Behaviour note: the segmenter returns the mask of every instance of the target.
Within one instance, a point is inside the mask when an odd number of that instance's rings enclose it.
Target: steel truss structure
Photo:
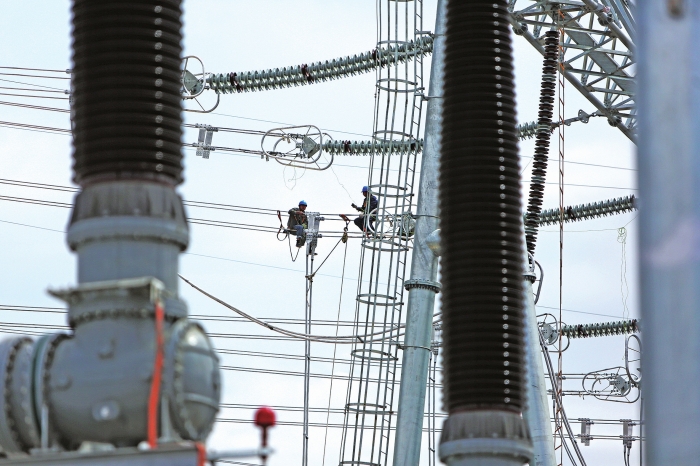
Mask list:
[[[561,0],[557,1],[543,0],[538,1],[510,0],[509,7],[511,14],[510,20],[515,33],[522,36],[541,53],[543,53],[544,32],[553,28],[564,28],[566,38],[563,45],[564,61],[564,76],[608,121],[611,125],[616,127],[631,140],[635,141],[636,128],[635,77],[634,45],[633,41],[635,24],[630,9],[632,0],[601,0],[601,4],[591,0]]]

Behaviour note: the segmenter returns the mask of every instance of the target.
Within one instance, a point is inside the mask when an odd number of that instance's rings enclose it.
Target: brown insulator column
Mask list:
[[[444,99],[440,187],[444,334],[444,407],[450,414],[443,427],[440,449],[440,458],[449,465],[521,465],[531,456],[531,441],[521,414],[525,403],[523,293],[524,247],[518,149],[515,130],[516,119],[511,40],[508,20],[507,1],[448,2],[444,80]]]

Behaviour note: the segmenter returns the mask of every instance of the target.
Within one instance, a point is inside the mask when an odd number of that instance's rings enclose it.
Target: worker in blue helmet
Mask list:
[[[354,220],[354,224],[364,232],[369,237],[374,231],[374,222],[376,219],[376,212],[378,205],[378,200],[376,196],[370,194],[368,186],[364,186],[362,189],[362,193],[364,200],[361,207],[356,206],[353,202],[350,206],[363,213]]]
[[[287,228],[290,232],[296,232],[296,247],[300,247],[304,245],[305,239],[304,229],[308,229],[308,221],[305,212],[307,204],[303,199],[298,203],[298,207],[293,208],[288,211],[289,217]]]

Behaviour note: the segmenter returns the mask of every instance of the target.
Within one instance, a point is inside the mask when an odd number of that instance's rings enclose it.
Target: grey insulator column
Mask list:
[[[700,457],[700,399],[686,389],[700,384],[700,338],[700,160],[700,95],[698,91],[698,34],[700,19],[697,2],[646,0],[636,5],[637,36],[639,127],[638,133],[639,187],[641,325],[644,345],[642,359],[644,416],[645,464],[655,466],[697,464]]]
[[[532,453],[530,436],[522,415],[526,397],[523,292],[524,251],[522,213],[511,40],[506,0],[448,2],[445,44],[444,97],[440,191],[443,291],[443,328],[444,406],[450,415],[444,424],[440,444],[440,459],[450,465],[521,465],[530,460]]]
[[[78,287],[51,293],[68,303],[71,333],[43,336],[33,345],[31,369],[19,374],[16,362],[23,347],[12,341],[0,344],[0,368],[5,376],[5,390],[19,391],[7,400],[31,405],[32,414],[24,417],[34,428],[18,427],[15,413],[0,416],[0,445],[8,452],[24,451],[41,446],[73,450],[85,442],[108,443],[118,447],[135,446],[147,438],[147,409],[154,376],[156,347],[155,304],[164,303],[162,378],[157,417],[160,441],[204,440],[213,426],[220,400],[219,362],[201,325],[187,320],[187,306],[178,298],[178,259],[190,239],[183,204],[174,188],[182,181],[180,69],[182,47],[181,0],[146,0],[137,2],[121,0],[73,0],[74,179],[82,188],[74,203],[67,236],[68,245],[78,256]],[[14,382],[21,378],[25,384],[8,383],[8,374]],[[31,404],[20,395],[31,392]]]
[[[427,382],[430,358],[433,314],[435,298],[441,286],[437,283],[438,259],[429,246],[427,239],[438,227],[438,188],[443,81],[445,13],[446,0],[438,0],[435,35],[433,45],[433,60],[431,66],[429,98],[427,108],[424,149],[421,161],[421,171],[418,193],[417,210],[410,279],[404,285],[409,290],[407,307],[406,332],[404,339],[402,365],[393,465],[419,466],[420,458]]]
[[[527,350],[525,355],[526,369],[526,386],[527,404],[523,412],[523,416],[529,427],[533,445],[533,458],[530,466],[557,466],[557,462],[554,448],[549,403],[540,343],[540,337],[533,291],[533,281],[535,277],[535,263],[527,264],[524,284],[525,342]]]

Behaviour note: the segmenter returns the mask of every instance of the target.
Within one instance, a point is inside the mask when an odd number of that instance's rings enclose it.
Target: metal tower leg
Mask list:
[[[641,305],[645,350],[643,359],[646,462],[649,466],[697,464],[700,457],[700,399],[686,389],[700,384],[700,338],[700,179],[700,112],[698,31],[700,27],[697,2],[646,0],[637,3],[639,76],[639,178],[640,198],[644,200],[640,209],[640,275]]]
[[[445,5],[448,0],[438,0],[433,57],[431,68],[429,99],[426,118],[425,140],[418,193],[417,214],[410,280],[405,283],[405,288],[409,290],[407,309],[406,331],[403,348],[403,355],[393,465],[419,466],[426,391],[431,347],[432,321],[435,295],[439,290],[437,280],[438,260],[426,243],[426,239],[438,226],[438,188],[442,99],[442,70],[444,58],[444,45]]]

